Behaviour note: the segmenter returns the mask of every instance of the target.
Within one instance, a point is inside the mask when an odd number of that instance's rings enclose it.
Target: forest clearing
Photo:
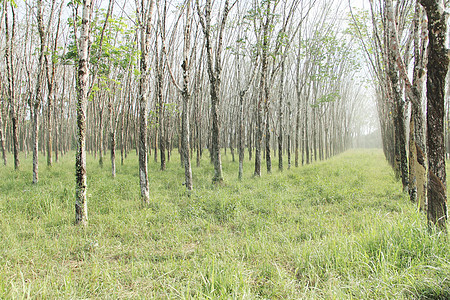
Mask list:
[[[30,171],[13,172],[13,165],[0,169],[0,298],[79,298],[109,299],[128,298],[275,299],[362,298],[381,299],[447,299],[450,295],[450,247],[446,235],[428,232],[425,213],[419,211],[404,192],[380,150],[350,150],[327,161],[257,177],[247,170],[241,181],[237,179],[238,162],[232,162],[230,154],[222,156],[225,181],[221,186],[212,184],[210,178],[214,168],[207,159],[202,160],[201,166],[192,168],[196,186],[190,198],[183,186],[184,174],[178,155],[174,155],[163,173],[155,161],[149,164],[151,202],[148,207],[141,206],[136,156],[132,153],[118,169],[116,178],[110,178],[110,167],[102,168],[88,155],[88,182],[89,227],[74,226],[73,209],[74,156],[71,152],[51,168],[42,167],[39,185],[32,185]],[[22,162],[27,170],[31,164],[30,157]]]

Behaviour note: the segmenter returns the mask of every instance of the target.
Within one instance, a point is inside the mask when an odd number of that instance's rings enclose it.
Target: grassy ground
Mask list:
[[[231,156],[223,156],[225,183],[219,186],[211,185],[212,167],[205,156],[201,168],[193,167],[195,193],[188,199],[182,185],[184,173],[179,164],[178,157],[173,157],[165,172],[160,172],[155,161],[150,163],[151,206],[143,208],[140,203],[137,158],[131,153],[122,167],[119,162],[116,179],[111,178],[108,164],[102,169],[92,157],[88,157],[88,191],[89,225],[86,229],[74,226],[74,159],[72,154],[48,170],[42,157],[39,185],[32,185],[31,160],[22,158],[21,171],[13,171],[11,156],[9,166],[0,168],[0,298],[81,298],[114,299],[121,298],[286,299],[348,298],[361,299],[450,299],[450,244],[445,236],[427,233],[425,215],[417,213],[393,175],[379,150],[357,150],[344,153],[327,161],[285,171],[263,174],[262,178],[252,178],[252,163],[245,161],[246,174],[241,182],[237,180],[237,162],[231,162]]]

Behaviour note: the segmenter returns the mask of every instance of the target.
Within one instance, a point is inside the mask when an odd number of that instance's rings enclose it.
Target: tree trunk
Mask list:
[[[42,0],[37,0],[37,11],[36,15],[37,19],[37,24],[40,40],[40,49],[38,63],[38,71],[36,85],[36,89],[35,98],[30,108],[32,111],[31,118],[32,116],[33,125],[32,129],[33,135],[32,139],[33,159],[33,177],[32,184],[38,184],[39,150],[39,112],[42,100],[43,94],[42,89],[42,85],[44,70],[44,53],[46,45],[46,41],[43,22]]]
[[[291,167],[291,130],[290,126],[286,129],[288,130],[287,137],[287,149],[288,167],[288,171]],[[288,124],[292,123],[291,122],[291,103],[290,101],[287,103],[288,107]]]
[[[116,173],[115,152],[116,145],[115,132],[115,128],[113,120],[113,108],[112,99],[110,99],[108,104],[109,118],[109,131],[110,149],[111,169],[111,174],[114,179],[116,177]]]
[[[313,125],[312,132],[312,145],[313,149],[314,161],[317,161],[317,124],[316,109],[314,106],[312,109],[312,127]]]
[[[269,11],[270,1],[268,1],[265,11],[265,16],[262,28],[263,32],[262,34],[261,67],[261,71],[259,89],[259,96],[256,113],[256,126],[255,157],[255,169],[254,176],[261,176],[261,167],[262,145],[264,124],[263,121],[263,105],[264,105],[266,121],[266,150],[265,155],[270,154],[267,158],[267,171],[271,172],[270,149],[269,115],[268,114],[269,104],[268,93],[267,80],[268,58],[268,51],[269,41],[268,34],[270,19],[268,15]]]
[[[18,170],[20,165],[19,158],[19,151],[18,124],[16,104],[15,91],[15,83],[13,69],[14,71],[13,56],[13,47],[14,43],[13,38],[15,34],[15,16],[14,7],[15,6],[11,5],[11,9],[13,16],[13,21],[10,29],[9,23],[8,10],[7,5],[5,5],[5,11],[4,15],[5,19],[5,32],[6,40],[5,55],[6,65],[8,84],[8,95],[10,106],[10,111],[12,124],[13,150],[14,162],[14,166],[15,170]]]
[[[308,103],[306,99],[306,103],[304,105],[304,117],[303,130],[302,134],[304,138],[302,141],[303,145],[302,149],[303,148],[305,150],[306,164],[309,164],[310,162],[310,153],[309,144],[308,125]],[[302,166],[303,164],[303,154],[302,156]]]
[[[278,121],[279,125],[278,142],[278,154],[279,160],[278,169],[283,172],[283,108],[284,110],[283,104],[284,82],[285,64],[285,60],[286,59],[282,58],[281,71],[280,85],[279,98],[279,102]]]
[[[149,72],[149,60],[150,42],[151,22],[153,7],[153,0],[151,0],[149,10],[147,10],[145,3],[147,1],[142,0],[141,7],[136,7],[142,11],[136,13],[140,18],[141,48],[140,69],[141,75],[139,83],[139,93],[138,97],[139,101],[139,172],[141,196],[142,201],[145,205],[149,203],[149,192],[148,172],[147,131],[148,122],[147,118],[148,108],[149,86],[148,82]]]
[[[103,167],[103,123],[103,105],[99,102],[103,101],[98,96],[99,108],[98,127],[98,141],[97,146],[99,149],[99,164],[102,169]],[[101,105],[102,105],[102,107],[99,106]]]
[[[447,14],[444,10],[445,4],[443,0],[420,0],[421,4],[424,6],[428,19],[429,41],[428,51],[427,76],[427,134],[428,174],[428,203],[427,218],[430,225],[435,225],[442,230],[446,229],[447,213],[446,177],[445,160],[444,125],[444,103],[445,81],[448,69],[449,59],[447,50],[445,44],[447,29]]]
[[[164,121],[164,109],[163,86],[163,53],[162,49],[158,49],[158,39],[156,39],[156,47],[159,51],[158,50],[156,61],[156,86],[157,108],[157,132],[158,132],[156,136],[159,144],[160,152],[160,170],[164,171],[166,168],[165,149],[164,126],[165,122]]]
[[[79,49],[78,76],[77,84],[78,82],[77,104],[76,108],[77,112],[77,140],[76,163],[76,198],[75,207],[76,215],[75,220],[76,224],[87,225],[88,220],[86,194],[87,183],[86,178],[86,115],[88,95],[89,85],[88,87],[89,71],[89,51],[88,51],[90,36],[90,25],[92,9],[92,5],[91,0],[83,0],[83,9],[81,35],[79,41]]]
[[[265,113],[266,117],[265,126],[265,153],[266,165],[267,173],[271,173],[271,169],[272,165],[271,160],[271,152],[270,143],[271,139],[270,122],[270,115],[269,108],[270,104],[269,100],[266,100],[266,104]],[[266,94],[266,99],[268,99],[268,93],[264,93]]]
[[[192,191],[193,187],[191,165],[191,161],[189,153],[190,149],[190,138],[189,115],[188,117],[189,109],[190,93],[189,89],[190,61],[189,63],[190,37],[190,27],[191,23],[190,6],[190,2],[187,2],[186,15],[186,22],[184,36],[183,63],[182,62],[183,76],[183,83],[182,96],[183,100],[182,123],[182,132],[181,136],[182,142],[182,149],[185,172],[185,185],[188,192]]]
[[[32,182],[33,184],[37,184],[39,179],[38,173],[39,165],[38,161],[39,151],[38,145],[39,145],[38,141],[39,133],[39,114],[40,102],[36,101],[32,107],[32,119],[33,123],[32,132],[32,138],[33,160],[33,177]]]
[[[263,89],[261,89],[261,85],[263,85],[263,76],[261,73],[260,85],[259,98],[258,100],[255,114],[256,114],[256,127],[255,150],[255,167],[254,176],[261,176],[261,169],[262,149],[263,127],[262,115],[263,93]]]
[[[243,176],[243,171],[244,151],[244,123],[243,116],[244,104],[243,106],[244,100],[244,93],[241,91],[239,94],[239,127],[238,138],[239,158],[239,164],[238,179],[241,180]]]
[[[210,84],[211,108],[212,127],[211,138],[211,156],[214,166],[214,175],[212,181],[215,182],[223,182],[222,167],[220,149],[220,127],[219,112],[221,80],[221,72],[222,68],[221,59],[223,31],[224,31],[226,21],[229,11],[229,4],[228,0],[225,0],[224,8],[222,18],[219,25],[216,52],[214,57],[215,63],[213,67],[213,58],[211,34],[211,0],[207,0],[205,6],[205,14],[201,13],[200,8],[197,1],[198,12],[205,37],[206,43],[205,43],[207,55],[207,65]]]
[[[5,141],[4,128],[3,119],[3,99],[0,103],[0,145],[2,152],[2,156],[3,162],[6,167],[7,164],[6,150]],[[1,86],[1,81],[0,84]]]
[[[56,64],[52,61],[50,69],[49,56],[47,53],[44,58],[45,58],[46,71],[47,75],[47,85],[48,89],[47,100],[47,165],[50,166],[52,165],[52,161],[53,149],[52,150],[53,142],[53,131],[54,117],[53,119],[54,111],[54,102],[56,102],[55,95],[55,82],[56,68]],[[60,26],[63,1],[60,6],[59,14],[56,31],[54,38],[53,47],[53,52],[57,53],[56,52],[58,43]],[[55,158],[57,162],[57,146],[55,152]],[[52,5],[52,9],[55,2],[53,0]]]
[[[410,136],[409,147],[410,151],[409,172],[409,186],[410,198],[412,202],[417,202],[420,209],[425,211],[426,193],[426,144],[424,130],[424,118],[422,110],[422,94],[424,78],[424,63],[426,34],[426,30],[424,22],[419,26],[422,16],[422,10],[421,5],[417,2],[415,7],[414,28],[414,62],[413,85],[417,103],[411,101]]]
[[[388,70],[387,70],[390,81],[390,93],[394,106],[395,150],[395,166],[394,168],[397,174],[401,178],[404,191],[408,191],[408,164],[406,152],[406,141],[404,119],[404,101],[400,90],[399,73],[400,69],[397,63],[398,57],[397,48],[398,46],[396,42],[397,38],[397,30],[395,25],[392,1],[386,1],[386,12],[389,25],[386,32],[388,35]]]
[[[299,139],[301,139],[303,145],[303,130],[302,128],[301,137],[300,136],[299,129],[300,131],[300,113],[301,109],[300,104],[300,99],[298,96],[297,101],[298,101],[297,106],[296,122],[295,133],[295,140],[294,159],[294,163],[295,167],[298,167],[299,165]],[[302,159],[302,165],[303,163],[303,158]],[[302,157],[303,157],[303,153],[302,152]]]

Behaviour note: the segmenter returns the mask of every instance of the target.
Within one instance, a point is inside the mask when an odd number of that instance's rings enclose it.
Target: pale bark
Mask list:
[[[110,98],[108,104],[109,124],[109,133],[110,149],[111,169],[111,174],[114,179],[116,176],[116,170],[115,153],[116,143],[115,128],[115,124],[113,116],[113,105],[111,97],[113,97],[114,96],[109,96]]]
[[[394,17],[392,4],[392,0],[386,0],[386,8],[387,20],[389,24],[387,33],[389,37],[388,58],[388,75],[390,79],[391,97],[395,107],[394,114],[395,140],[395,169],[398,175],[401,179],[404,191],[408,191],[408,167],[406,151],[406,141],[404,121],[404,101],[400,90],[399,73],[399,69],[397,62],[399,59],[397,51],[398,47],[396,40],[396,28],[394,22]]]
[[[3,163],[6,167],[7,163],[6,151],[5,140],[4,128],[3,117],[3,107],[4,105],[3,100],[0,102],[0,147],[2,151],[2,155]],[[2,87],[2,83],[0,81],[0,88]],[[3,98],[1,94],[0,96],[3,99]]]
[[[162,50],[157,53],[156,54],[156,86],[157,108],[157,116],[156,114],[157,122],[156,121],[157,128],[157,132],[156,136],[157,142],[155,145],[159,144],[160,154],[160,170],[163,171],[166,169],[166,158],[165,154],[166,146],[165,148],[164,125],[164,111],[163,84],[163,52]],[[158,51],[158,39],[156,39],[156,48]],[[165,34],[161,32],[162,36]],[[155,148],[156,151],[156,145]],[[154,154],[157,155],[157,153]]]
[[[13,50],[15,30],[15,10],[13,4],[11,4],[12,20],[11,29],[9,24],[8,9],[7,5],[5,5],[4,13],[5,23],[5,31],[6,41],[5,54],[6,66],[8,85],[8,95],[12,125],[13,151],[14,162],[14,166],[15,170],[19,169],[20,164],[19,157],[18,117],[17,114],[15,91],[15,83],[13,70],[14,70]]]
[[[42,87],[43,83],[44,67],[44,54],[46,46],[46,34],[44,28],[43,21],[42,0],[37,0],[37,11],[36,15],[37,19],[37,25],[39,34],[40,42],[40,47],[38,63],[38,72],[36,84],[36,88],[35,97],[34,101],[32,101],[31,106],[32,113],[31,114],[33,123],[32,128],[32,138],[33,160],[33,178],[32,183],[37,184],[39,180],[38,172],[39,168],[39,141],[38,143],[39,135],[39,113],[42,101],[43,95]]]
[[[212,181],[215,182],[223,182],[221,155],[220,152],[220,128],[219,111],[220,99],[221,77],[222,65],[221,60],[223,40],[223,34],[229,11],[229,1],[225,0],[223,12],[221,20],[219,24],[217,40],[217,45],[215,51],[215,55],[213,55],[213,43],[211,33],[211,0],[206,1],[204,14],[201,9],[197,0],[196,4],[198,13],[205,38],[206,44],[205,42],[207,61],[207,65],[210,84],[211,110],[212,125],[211,140],[211,156],[214,167],[214,175]]]
[[[0,78],[0,145],[2,152],[2,156],[3,162],[5,166],[7,165],[6,150],[5,139],[5,135],[4,128],[6,128],[6,126],[3,121],[4,105],[4,88],[1,76]],[[4,31],[3,30],[3,21],[2,21],[4,17],[6,8],[2,10],[2,14],[0,17],[0,32]]]
[[[47,166],[52,166],[53,160],[52,156],[53,152],[52,145],[53,147],[53,114],[55,98],[55,87],[56,65],[51,57],[49,58],[48,50],[44,56],[45,68],[46,68],[47,82],[48,91],[47,96],[47,150]],[[58,44],[61,17],[64,1],[61,1],[61,6],[59,12],[58,21],[53,43],[52,48],[53,53],[56,53]],[[54,10],[55,0],[52,0],[51,15],[48,21],[47,32],[50,28],[50,24],[52,20],[52,15]],[[57,157],[57,150],[55,150],[55,154]],[[51,65],[49,61],[52,61]]]
[[[284,88],[284,84],[285,64],[285,60],[286,59],[282,58],[281,73],[280,84],[279,93],[278,122],[279,126],[278,139],[278,156],[279,160],[278,167],[279,171],[283,171],[283,133],[284,135],[283,126],[283,112],[284,106],[283,108]]]
[[[188,112],[189,108],[189,102],[191,97],[189,89],[190,69],[189,53],[190,51],[190,28],[191,24],[190,5],[190,1],[187,1],[186,14],[186,21],[184,33],[184,38],[183,61],[182,65],[183,73],[183,83],[182,96],[183,100],[182,123],[182,132],[181,137],[184,167],[185,171],[185,186],[189,193],[193,189],[192,174],[191,165],[191,161],[189,153],[190,149],[190,133]]]
[[[78,74],[77,103],[76,107],[77,113],[77,140],[76,163],[76,196],[75,209],[76,213],[75,220],[75,224],[87,225],[88,220],[86,190],[87,188],[86,163],[86,115],[88,95],[89,63],[89,50],[90,28],[92,9],[92,0],[83,0],[83,8],[81,28],[78,50],[79,55],[78,62]]]
[[[292,129],[291,131],[290,125],[287,129],[288,132],[287,137],[287,149],[288,167],[288,171],[291,167],[291,135]],[[291,108],[291,103],[290,100],[287,104],[288,108],[288,124],[291,124],[291,113],[292,115]]]
[[[244,95],[246,94],[241,91],[239,94],[239,129],[238,138],[239,158],[239,162],[238,179],[242,179],[243,175],[243,171],[244,151],[244,143],[245,145],[244,136],[244,122],[243,118],[244,106]]]
[[[270,143],[269,120],[268,115],[269,105],[267,79],[268,62],[269,32],[270,19],[269,15],[270,7],[270,1],[267,1],[267,7],[264,8],[264,17],[262,29],[261,70],[259,88],[259,96],[256,111],[256,128],[255,155],[255,169],[254,176],[261,176],[261,168],[262,142],[264,130],[264,126],[266,130],[266,157],[267,171],[271,172],[270,149]],[[264,106],[264,113],[266,121],[265,127],[263,121],[263,104]]]
[[[150,37],[151,31],[151,21],[153,10],[153,0],[150,1],[149,9],[145,6],[146,1],[142,0],[139,7],[139,3],[135,6],[142,11],[138,12],[141,37],[140,41],[141,45],[140,72],[139,91],[138,100],[139,98],[139,172],[141,196],[142,201],[145,205],[149,203],[148,161],[147,129],[148,123],[147,117],[148,111],[149,83],[148,85],[149,65]]]
[[[417,98],[417,103],[411,102],[410,133],[410,139],[409,143],[410,153],[410,159],[409,164],[410,168],[409,185],[410,199],[414,202],[418,202],[418,206],[421,210],[425,210],[426,194],[426,145],[424,127],[424,118],[422,108],[422,93],[425,76],[424,61],[426,56],[425,51],[427,38],[426,29],[426,23],[422,17],[422,10],[421,5],[417,2],[416,4],[414,22],[414,56],[413,91]]]

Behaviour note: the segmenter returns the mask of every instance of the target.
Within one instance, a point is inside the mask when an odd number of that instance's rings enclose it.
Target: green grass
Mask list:
[[[213,172],[206,155],[199,168],[193,166],[195,192],[188,198],[183,187],[184,172],[175,153],[165,172],[159,171],[159,165],[151,160],[149,168],[151,204],[143,208],[140,202],[137,158],[132,152],[122,167],[118,161],[116,179],[111,178],[107,159],[103,169],[88,155],[88,204],[89,226],[85,228],[74,226],[74,154],[68,155],[50,169],[46,167],[44,156],[40,163],[40,183],[32,186],[31,161],[23,157],[20,171],[12,170],[12,156],[7,167],[0,166],[0,298],[79,298],[116,299],[120,298],[283,299],[403,299],[450,299],[450,248],[447,236],[427,232],[425,218],[401,191],[401,184],[395,181],[393,173],[379,150],[354,150],[325,161],[279,173],[274,160],[274,173],[252,178],[253,164],[246,159],[244,179],[237,181],[238,163],[223,155],[224,183],[218,186],[210,184]]]

